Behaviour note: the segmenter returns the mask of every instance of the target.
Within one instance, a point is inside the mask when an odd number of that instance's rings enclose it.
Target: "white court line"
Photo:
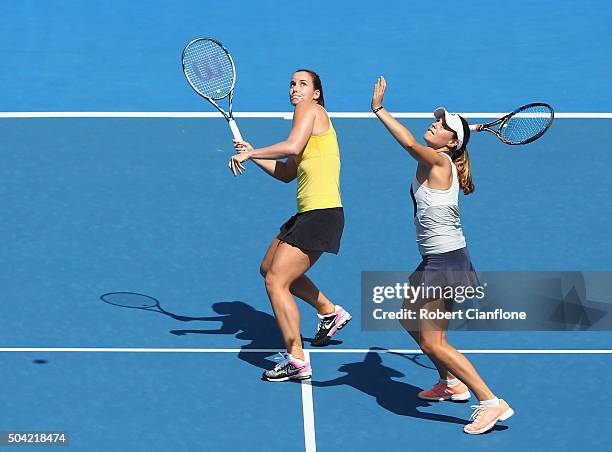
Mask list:
[[[238,349],[234,348],[220,349],[176,348],[24,348],[0,348],[0,352],[99,352],[122,353],[259,353],[272,353],[282,351],[277,349]],[[312,386],[310,380],[303,380],[301,384],[301,390],[305,448],[305,452],[316,452],[316,443]],[[474,354],[612,354],[612,349],[514,349],[476,349],[474,350],[459,350],[463,353]],[[321,350],[304,349],[305,358],[310,361],[310,353],[367,353],[371,352],[382,353],[397,353],[418,354],[423,353],[417,349],[343,349]]]
[[[221,114],[217,112],[0,112],[0,118],[11,119],[26,118],[222,118]],[[612,112],[555,112],[555,118],[572,119],[612,119]],[[293,112],[235,112],[234,117],[239,118],[269,118],[292,119]],[[329,116],[333,118],[360,119],[376,118],[372,112],[329,112]],[[507,112],[464,112],[460,114],[466,118],[486,118],[495,119],[507,114]],[[396,118],[417,118],[428,119],[433,117],[433,112],[392,112]]]
[[[99,352],[162,353],[238,353],[242,352],[253,353],[270,353],[282,351],[275,349],[212,349],[164,348],[0,348],[0,352]],[[301,387],[305,452],[316,452],[316,442],[312,386],[310,380],[302,380]],[[612,354],[612,349],[595,350],[591,349],[511,349],[507,350],[499,349],[481,349],[479,350],[459,350],[463,353],[478,354]],[[417,354],[422,352],[416,349],[385,349],[381,350],[375,349],[350,349],[318,350],[304,349],[305,360],[311,361],[310,353],[367,353],[371,352],[382,353],[404,353]]]
[[[459,349],[460,352],[466,354],[612,354],[612,349]],[[367,353],[371,352],[384,353],[422,354],[421,349],[385,349],[381,350],[375,349],[337,349],[333,350],[310,350],[311,352],[322,353]]]
[[[238,348],[216,349],[186,348],[80,348],[82,347],[75,348],[61,347],[55,348],[53,347],[49,348],[38,347],[34,348],[0,348],[0,352],[69,352],[110,353],[239,353],[243,352],[260,353],[275,353],[285,351],[284,349],[242,349]]]
[[[316,441],[315,432],[314,413],[311,379],[301,381],[302,404],[303,412],[304,433],[305,447],[305,452],[316,452]],[[309,350],[304,350],[305,361],[310,362]]]
[[[0,348],[0,352],[57,352],[122,353],[276,353],[286,350],[276,349],[259,349],[223,348],[210,349],[200,348],[93,348],[71,347],[11,347],[7,348]],[[612,354],[612,349],[460,349],[460,353],[475,354]],[[372,352],[381,353],[394,353],[417,354],[423,353],[418,349],[309,349],[305,349],[305,353],[360,353],[360,354]]]

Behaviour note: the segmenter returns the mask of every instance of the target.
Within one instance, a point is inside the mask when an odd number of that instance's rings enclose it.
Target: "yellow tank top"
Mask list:
[[[296,157],[298,186],[297,191],[297,206],[298,212],[304,212],[312,210],[338,207],[342,207],[339,184],[340,172],[340,158],[337,137],[331,121],[328,116],[329,128],[323,135],[312,135],[303,151]]]

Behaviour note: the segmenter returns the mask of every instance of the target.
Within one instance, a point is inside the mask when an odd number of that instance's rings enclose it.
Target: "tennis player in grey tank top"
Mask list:
[[[421,255],[441,254],[466,247],[466,242],[462,232],[458,202],[458,197],[460,186],[457,174],[457,169],[450,156],[444,152],[439,153],[448,159],[451,165],[452,179],[451,186],[446,190],[433,189],[421,184],[415,176],[410,188],[414,207],[414,221],[416,228],[416,240]]]
[[[480,285],[470,259],[461,225],[458,198],[459,188],[467,195],[474,191],[470,170],[469,156],[466,148],[470,135],[468,123],[460,115],[448,113],[443,107],[434,111],[435,120],[423,135],[426,145],[419,144],[410,131],[400,123],[382,106],[386,85],[384,78],[380,76],[375,85],[372,101],[372,110],[398,142],[418,163],[415,177],[411,184],[410,191],[413,202],[417,244],[423,260],[409,280],[411,285],[469,287]],[[474,412],[463,432],[470,434],[481,434],[493,428],[496,423],[507,419],[515,413],[507,402],[496,397],[480,376],[468,359],[446,341],[447,320],[435,320],[421,319],[415,327],[414,322],[402,324],[416,341],[423,352],[428,355],[438,370],[440,379],[432,388],[419,393],[420,398],[432,401],[455,400],[468,400],[473,392],[479,401],[478,405],[473,406]],[[421,309],[446,313],[452,312],[453,299],[424,299],[410,301],[418,302]]]

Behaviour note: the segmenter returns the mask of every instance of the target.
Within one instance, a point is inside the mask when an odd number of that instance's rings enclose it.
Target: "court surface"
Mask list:
[[[501,13],[480,1],[469,12],[452,2],[416,5],[393,1],[382,7],[313,1],[300,8],[270,2],[238,2],[239,15],[210,2],[131,2],[126,5],[54,1],[0,5],[0,15],[10,19],[0,33],[0,52],[6,68],[0,75],[0,190],[2,251],[0,355],[3,408],[0,431],[66,431],[71,436],[65,449],[81,451],[313,450],[498,450],[605,449],[609,437],[600,426],[609,423],[610,394],[595,390],[612,363],[610,331],[508,332],[450,332],[451,342],[466,352],[496,393],[510,401],[517,415],[484,436],[463,435],[471,404],[425,403],[415,395],[435,381],[437,375],[404,332],[362,332],[360,324],[360,275],[362,271],[411,271],[418,263],[408,188],[416,166],[375,119],[367,116],[373,81],[382,72],[389,82],[388,109],[406,114],[402,121],[417,133],[430,125],[429,112],[442,104],[476,122],[529,101],[549,101],[560,115],[544,138],[526,147],[510,148],[487,136],[474,136],[469,146],[477,192],[460,200],[464,230],[478,271],[609,271],[612,266],[610,153],[608,147],[612,134],[609,58],[602,57],[612,42],[611,9],[604,2],[514,2]],[[180,51],[191,38],[209,35],[224,41],[236,59],[238,74],[235,107],[243,136],[258,146],[282,140],[291,127],[286,91],[290,74],[298,67],[313,67],[320,73],[342,152],[342,196],[347,221],[339,256],[325,255],[308,274],[331,299],[348,309],[355,318],[325,350],[308,347],[318,320],[305,304],[300,304],[303,333],[314,371],[312,383],[270,384],[258,379],[282,345],[257,267],[279,225],[295,212],[295,186],[274,181],[250,163],[245,176],[234,179],[226,168],[231,149],[229,128],[187,86],[180,67]],[[143,294],[158,300],[162,310],[127,309],[100,300],[108,292]],[[551,393],[552,380],[563,387],[563,394]],[[455,55],[455,47],[484,50]]]

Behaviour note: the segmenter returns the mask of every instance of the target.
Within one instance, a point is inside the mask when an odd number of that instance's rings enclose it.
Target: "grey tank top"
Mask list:
[[[447,190],[437,190],[422,186],[415,177],[411,184],[410,191],[414,208],[414,221],[416,228],[416,241],[421,255],[438,254],[456,250],[466,246],[466,242],[462,232],[458,203],[459,185],[456,166],[447,154],[442,154],[450,160],[452,171],[452,180],[451,187]]]

